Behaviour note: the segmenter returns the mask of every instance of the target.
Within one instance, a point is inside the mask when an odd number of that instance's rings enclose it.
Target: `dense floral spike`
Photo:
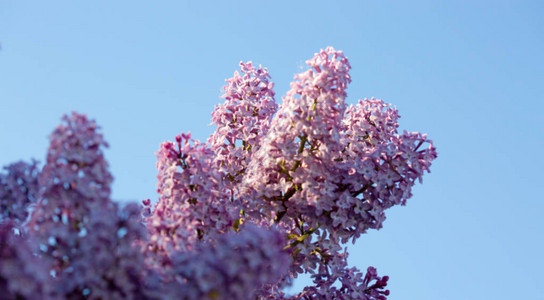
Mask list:
[[[46,164],[40,178],[42,189],[39,200],[27,224],[29,233],[36,243],[38,252],[46,263],[50,264],[51,274],[55,277],[54,288],[63,298],[70,299],[90,298],[95,299],[138,299],[147,298],[147,279],[153,278],[145,276],[141,269],[145,258],[138,248],[132,246],[134,242],[145,238],[145,229],[141,223],[139,206],[130,205],[121,211],[109,198],[112,179],[103,156],[102,149],[107,146],[94,121],[90,121],[84,115],[74,114],[63,117],[63,123],[53,132]]]
[[[294,263],[291,270],[291,276],[296,277],[297,273],[308,272],[325,263],[325,256],[333,255],[330,250],[317,243],[309,243],[311,236],[318,228],[327,229],[334,227],[331,215],[335,212],[335,202],[338,197],[338,185],[342,177],[341,171],[338,167],[338,161],[345,146],[341,136],[342,120],[346,106],[344,101],[347,85],[350,81],[349,71],[350,65],[341,52],[327,47],[307,62],[311,69],[295,76],[296,81],[291,84],[291,88],[284,100],[259,151],[253,156],[243,183],[244,187],[242,196],[248,204],[245,208],[249,216],[261,215],[265,218],[277,222],[291,224],[291,229],[288,233],[291,239],[289,246],[297,249],[293,253]]]
[[[342,224],[342,228],[351,228],[355,239],[369,228],[380,229],[385,218],[384,211],[394,205],[404,205],[407,199],[412,196],[411,189],[417,179],[421,180],[424,172],[429,172],[431,163],[436,157],[436,151],[431,141],[427,139],[426,135],[405,132],[399,136],[397,132],[399,116],[397,110],[380,100],[370,99],[361,100],[356,106],[349,106],[344,121],[344,129],[343,134],[346,146],[343,152],[341,166],[343,172],[342,186],[346,191],[340,199],[337,212],[334,216],[336,224]],[[348,226],[351,220],[357,221]]]
[[[0,223],[0,298],[8,300],[23,299],[62,299],[54,295],[51,282],[47,267],[43,262],[33,255],[26,240],[14,234],[14,228],[12,222]]]
[[[72,116],[63,116],[63,123],[57,127],[50,137],[50,145],[47,156],[47,161],[40,176],[41,194],[27,225],[30,235],[35,239],[42,254],[47,258],[52,260],[54,272],[61,272],[71,264],[72,257],[76,256],[89,230],[91,212],[95,209],[108,205],[112,178],[107,168],[107,164],[103,157],[102,148],[107,145],[94,121],[90,121],[83,115],[72,112]]]
[[[251,62],[244,63],[240,61],[241,73],[235,72],[233,77],[226,80],[228,84],[224,86],[225,94],[221,97],[227,99],[224,103],[217,105],[212,113],[212,121],[217,127],[216,131],[211,135],[208,142],[216,157],[215,162],[221,171],[225,173],[227,184],[232,190],[240,180],[250,160],[251,154],[259,149],[261,139],[268,131],[271,119],[277,109],[274,97],[273,84],[270,79],[267,69],[260,67],[256,69]]]
[[[193,141],[188,133],[176,137],[176,143],[170,142],[163,143],[157,153],[158,159],[157,166],[159,170],[158,183],[159,200],[151,212],[150,201],[144,201],[148,212],[145,219],[150,235],[150,243],[145,249],[162,257],[159,264],[167,263],[168,259],[173,253],[191,250],[200,242],[206,240],[211,235],[229,232],[239,214],[239,209],[233,206],[230,197],[225,191],[222,173],[213,166],[213,152],[197,141]]]
[[[39,172],[37,160],[30,163],[20,161],[4,167],[5,174],[0,173],[0,222],[12,221],[19,224],[27,219],[29,205],[37,200],[39,189],[38,178]]]
[[[202,243],[194,251],[176,254],[173,258],[173,274],[183,279],[182,291],[183,299],[214,299],[218,300],[239,299],[255,299],[259,290],[263,285],[275,283],[284,276],[289,267],[290,259],[288,254],[282,250],[285,244],[285,240],[281,233],[273,228],[268,230],[249,224],[240,227],[240,233],[230,233],[218,236],[213,243]]]
[[[296,220],[301,215],[308,215],[311,220],[321,213],[321,207],[327,209],[334,196],[334,181],[338,175],[333,167],[335,158],[339,157],[342,146],[340,137],[341,123],[345,108],[345,101],[347,84],[350,80],[348,72],[350,66],[343,53],[328,47],[306,63],[313,68],[295,76],[296,81],[291,83],[291,88],[273,121],[270,129],[260,149],[254,156],[244,179],[245,192],[244,197],[250,201],[248,207],[252,207],[255,212],[271,212],[278,221],[285,216]]]

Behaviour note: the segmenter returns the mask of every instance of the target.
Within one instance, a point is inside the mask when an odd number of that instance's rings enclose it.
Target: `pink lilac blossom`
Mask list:
[[[387,286],[388,276],[378,277],[376,269],[369,266],[365,275],[356,268],[342,269],[337,270],[335,276],[340,282],[340,287],[332,286],[329,277],[322,279],[319,275],[315,276],[314,282],[316,282],[316,286],[311,286],[307,287],[299,294],[291,299],[350,299],[373,300],[386,300],[390,290],[383,290]]]
[[[241,73],[235,72],[233,77],[226,80],[228,84],[224,86],[225,93],[221,97],[226,99],[224,103],[217,105],[212,113],[212,121],[217,127],[215,132],[210,136],[208,143],[215,156],[214,162],[225,177],[224,181],[233,195],[238,193],[237,188],[253,153],[259,149],[262,137],[266,135],[269,128],[272,117],[277,110],[277,106],[274,99],[273,82],[269,81],[270,76],[266,68],[260,66],[257,70],[251,62],[244,63],[240,62]]]
[[[39,186],[38,182],[39,170],[37,160],[30,163],[20,161],[4,167],[5,173],[0,173],[0,222],[12,221],[19,224],[25,221],[28,216],[28,209],[31,203],[36,202],[38,195]]]
[[[233,206],[231,199],[224,186],[223,175],[213,164],[214,153],[198,141],[191,140],[190,134],[182,134],[176,137],[176,142],[166,142],[161,145],[157,155],[158,159],[157,166],[159,170],[158,179],[158,186],[159,200],[152,210],[150,200],[144,201],[145,211],[145,220],[150,236],[149,243],[144,245],[144,250],[149,252],[152,264],[167,265],[169,257],[175,253],[192,250],[198,243],[206,240],[211,236],[233,230],[232,227],[239,214],[239,209]]]
[[[338,175],[335,169],[335,158],[339,157],[343,147],[340,134],[342,117],[346,106],[344,101],[347,85],[350,81],[348,72],[350,65],[342,53],[328,47],[306,63],[313,68],[295,76],[295,81],[291,83],[291,89],[283,99],[280,109],[272,121],[271,127],[258,152],[253,157],[243,181],[244,191],[242,197],[249,199],[250,212],[266,212],[279,221],[284,217],[298,220],[300,215],[307,215],[311,222],[334,202],[335,181]]]
[[[324,256],[335,249],[328,249],[316,243],[310,243],[312,234],[320,227],[326,229],[333,227],[331,215],[335,213],[335,202],[340,194],[338,184],[342,176],[337,164],[344,146],[341,134],[342,128],[342,120],[346,106],[345,101],[347,85],[350,81],[349,64],[343,53],[328,47],[307,62],[311,69],[295,76],[296,81],[291,84],[291,88],[274,119],[259,151],[255,153],[244,177],[242,197],[246,198],[248,215],[259,216],[279,222],[291,224],[289,235],[292,239],[289,246],[295,247],[290,276],[296,277],[298,273],[311,272],[320,264],[324,264]]]
[[[328,263],[319,265],[318,272],[312,275],[315,286],[308,286],[300,293],[292,298],[297,299],[351,299],[374,300],[385,300],[387,295],[389,295],[389,290],[383,289],[387,286],[388,276],[379,277],[375,268],[369,266],[365,275],[355,267],[348,268],[347,261],[348,254],[345,249],[344,252],[331,256],[327,257]]]
[[[345,201],[344,205],[339,205],[339,216],[335,219],[338,224],[346,224],[351,218],[358,221],[349,229],[354,239],[364,232],[369,228],[380,229],[385,218],[384,211],[394,205],[405,205],[407,199],[412,196],[411,189],[416,180],[422,180],[423,173],[430,170],[431,161],[436,158],[436,151],[431,141],[424,134],[403,132],[400,136],[397,132],[399,115],[397,110],[381,100],[367,99],[358,102],[357,106],[351,106],[347,109],[343,132],[346,146],[343,152],[340,169],[344,170],[342,181],[342,185],[347,192],[344,196]]]

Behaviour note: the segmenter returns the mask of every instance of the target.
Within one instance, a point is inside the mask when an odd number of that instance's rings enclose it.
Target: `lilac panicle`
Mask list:
[[[145,238],[145,229],[141,223],[140,210],[136,205],[130,205],[121,210],[109,198],[112,178],[103,155],[103,148],[107,146],[95,122],[80,114],[74,113],[69,116],[64,116],[62,124],[52,133],[46,164],[40,177],[41,189],[38,202],[28,221],[25,225],[38,254],[48,266],[48,271],[54,278],[54,290],[64,298],[69,299],[91,298],[96,299],[139,299],[146,298],[146,285],[149,278],[144,276],[141,267],[144,263],[144,257],[138,248],[132,246],[134,242]]]
[[[328,258],[329,262],[328,265],[322,264],[319,266],[318,271],[312,275],[314,285],[305,287],[301,293],[295,296],[295,299],[350,299],[373,300],[386,300],[386,296],[389,295],[389,290],[385,290],[389,277],[385,276],[381,277],[377,275],[377,270],[373,267],[368,267],[366,274],[354,267],[349,268],[347,264],[347,252],[338,253],[333,257]]]
[[[273,119],[270,129],[263,141],[260,150],[254,155],[244,178],[244,198],[249,199],[248,207],[253,207],[252,211],[262,211],[271,212],[273,217],[280,219],[285,215],[289,218],[295,218],[304,213],[311,219],[320,212],[316,202],[331,202],[334,185],[333,181],[336,175],[331,167],[342,148],[340,136],[341,122],[346,105],[344,101],[347,85],[350,81],[349,71],[350,66],[343,53],[330,47],[317,54],[306,63],[313,68],[295,76],[295,81],[291,83],[291,89],[284,98],[279,110]]]
[[[37,160],[30,163],[20,161],[4,167],[5,173],[0,173],[0,223],[9,221],[10,220],[18,224],[26,220],[28,216],[29,205],[37,201],[39,186],[38,182],[39,170]]]
[[[365,99],[348,108],[344,122],[343,134],[346,146],[343,152],[341,169],[343,170],[342,184],[347,188],[342,205],[338,207],[343,217],[338,217],[337,222],[344,224],[349,219],[358,220],[353,231],[354,239],[369,228],[380,229],[385,218],[384,211],[394,205],[404,205],[407,199],[412,196],[411,189],[417,180],[421,180],[425,171],[430,172],[430,164],[436,157],[436,151],[431,141],[424,134],[404,132],[402,135],[397,132],[399,116],[397,110],[381,100]]]
[[[148,213],[145,219],[150,236],[146,250],[159,255],[160,259],[159,264],[167,263],[168,259],[173,253],[191,250],[200,242],[206,240],[211,235],[228,232],[232,228],[234,221],[238,216],[240,210],[231,205],[230,196],[225,192],[222,173],[214,167],[213,162],[214,153],[198,141],[194,141],[190,138],[190,134],[182,134],[176,137],[176,142],[166,142],[161,145],[157,155],[158,159],[157,166],[159,170],[158,179],[158,187],[159,199],[152,210],[149,201],[144,202],[147,207]]]
[[[210,136],[208,142],[216,157],[215,163],[221,171],[225,173],[227,184],[234,188],[241,178],[250,160],[250,155],[259,149],[261,139],[268,131],[272,117],[277,110],[277,106],[274,97],[273,84],[270,80],[270,76],[266,68],[255,68],[251,62],[244,63],[240,62],[241,73],[235,72],[233,77],[226,80],[228,84],[224,86],[225,92],[222,97],[226,99],[224,103],[217,105],[212,113],[212,121],[217,127],[216,131]]]
[[[89,120],[83,115],[72,112],[72,116],[64,116],[61,123],[50,136],[50,145],[47,156],[47,160],[40,177],[40,183],[41,189],[38,201],[26,225],[30,234],[35,241],[42,255],[52,260],[54,272],[60,272],[70,265],[71,259],[80,247],[82,239],[89,231],[89,216],[92,210],[108,204],[110,192],[110,185],[113,179],[108,170],[102,151],[103,147],[107,146],[95,122]]]

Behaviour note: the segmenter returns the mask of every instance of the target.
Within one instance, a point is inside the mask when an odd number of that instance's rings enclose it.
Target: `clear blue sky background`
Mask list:
[[[242,59],[267,66],[276,84],[277,100],[281,101],[293,76],[316,51],[329,45],[343,50],[351,61],[353,82],[348,91],[348,103],[367,97],[382,98],[399,107],[403,129],[428,133],[438,146],[439,157],[406,206],[390,209],[384,229],[364,235],[351,250],[351,264],[360,268],[375,265],[381,274],[390,274],[391,299],[544,299],[544,222],[543,185],[544,107],[544,2],[540,1],[124,1],[0,1],[0,166],[19,159],[45,159],[48,137],[64,113],[76,110],[98,120],[111,147],[106,153],[114,177],[113,198],[122,201],[155,198],[155,152],[161,142],[189,130],[203,141],[214,128],[208,126],[213,105],[219,103],[225,78],[230,77]],[[297,282],[296,290],[305,282]]]

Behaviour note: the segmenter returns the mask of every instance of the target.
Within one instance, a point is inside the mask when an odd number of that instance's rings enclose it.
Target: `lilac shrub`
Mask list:
[[[211,116],[216,131],[203,143],[184,133],[175,137],[175,141],[162,143],[157,154],[158,201],[144,200],[142,207],[132,203],[122,207],[110,199],[112,179],[102,151],[107,145],[96,123],[77,113],[65,117],[51,135],[46,164],[40,172],[35,164],[16,163],[6,167],[7,174],[0,174],[0,294],[7,299],[346,299],[385,300],[389,294],[387,288],[388,276],[379,276],[374,266],[363,271],[348,265],[346,242],[354,242],[370,229],[379,229],[383,226],[386,210],[395,205],[404,205],[412,195],[411,189],[429,168],[437,153],[433,144],[423,133],[398,131],[398,110],[381,100],[365,99],[348,106],[346,102],[350,65],[344,54],[329,47],[307,61],[309,69],[297,75],[281,104],[276,104],[270,75],[266,69],[251,63],[240,63],[241,70],[228,79],[223,97],[225,102],[216,106]],[[313,283],[295,295],[287,295],[282,291],[303,273],[311,275]]]

